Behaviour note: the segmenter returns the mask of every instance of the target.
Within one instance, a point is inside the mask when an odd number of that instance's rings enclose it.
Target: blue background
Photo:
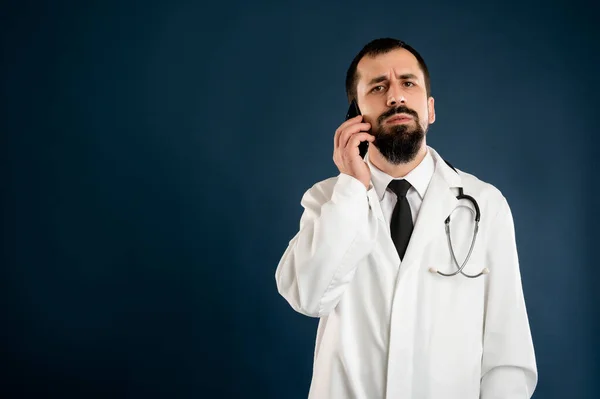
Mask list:
[[[296,314],[277,293],[274,276],[278,260],[298,228],[301,195],[314,183],[338,173],[332,161],[333,134],[346,112],[344,77],[349,62],[366,42],[389,35],[406,41],[422,53],[430,69],[438,119],[428,132],[428,142],[453,164],[501,188],[513,210],[526,297],[540,375],[535,398],[599,398],[600,388],[598,267],[593,258],[598,236],[598,164],[597,95],[599,87],[598,7],[590,1],[461,3],[447,2],[223,2],[213,3],[151,0],[75,2],[3,1],[0,23],[2,46],[1,107],[3,228],[0,331],[3,397],[122,398],[306,398],[310,381],[317,320]]]

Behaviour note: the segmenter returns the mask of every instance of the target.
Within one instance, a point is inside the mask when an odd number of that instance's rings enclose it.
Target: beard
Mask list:
[[[421,126],[418,115],[415,111],[403,106],[401,106],[390,110],[379,117],[377,127],[371,131],[376,139],[372,143],[389,163],[396,165],[414,160],[421,146],[427,130]],[[394,125],[386,128],[383,124],[384,120],[398,113],[404,113],[412,116],[414,119],[415,127],[411,126],[412,122],[408,124]]]

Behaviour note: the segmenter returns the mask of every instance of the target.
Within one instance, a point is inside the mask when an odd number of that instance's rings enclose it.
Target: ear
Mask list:
[[[428,120],[429,124],[433,124],[435,121],[435,109],[434,102],[435,102],[433,97],[429,97],[428,100],[428,112],[429,116]]]

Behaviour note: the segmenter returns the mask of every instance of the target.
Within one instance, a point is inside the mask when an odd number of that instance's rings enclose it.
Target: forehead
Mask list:
[[[420,79],[424,79],[423,73],[415,56],[406,49],[399,48],[388,52],[384,54],[380,54],[375,56],[366,56],[361,59],[357,66],[358,82],[364,84],[373,78],[378,77],[383,75],[387,76],[393,71],[395,75],[400,75],[408,73],[414,74]]]

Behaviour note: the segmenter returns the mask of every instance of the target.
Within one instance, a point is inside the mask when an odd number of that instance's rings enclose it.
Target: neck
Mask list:
[[[369,146],[369,159],[372,164],[385,173],[395,178],[402,178],[412,171],[417,166],[418,166],[427,154],[427,147],[424,139],[422,145],[414,159],[407,163],[403,163],[396,165],[389,163],[382,155],[376,147],[372,145]]]

